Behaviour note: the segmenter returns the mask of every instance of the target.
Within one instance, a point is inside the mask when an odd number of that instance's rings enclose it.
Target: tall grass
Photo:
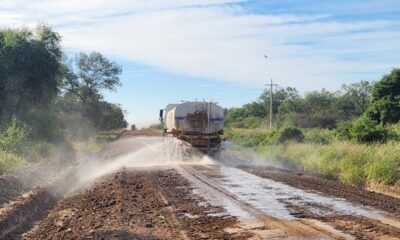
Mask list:
[[[15,154],[7,152],[3,150],[0,150],[0,175],[1,173],[11,171],[21,168],[27,164],[27,161],[21,157]]]
[[[336,140],[328,130],[322,130],[319,135],[317,130],[311,130],[305,131],[305,140],[301,143],[291,142],[283,144],[277,144],[272,140],[274,133],[268,130],[253,129],[252,131],[240,129],[230,129],[227,134],[227,138],[233,142],[242,146],[249,147],[261,154],[285,163],[298,169],[307,172],[318,174],[328,178],[337,179],[344,183],[360,186],[369,183],[388,185],[394,184],[400,181],[400,141],[393,141],[383,144],[379,143],[373,144],[361,144],[353,142]]]

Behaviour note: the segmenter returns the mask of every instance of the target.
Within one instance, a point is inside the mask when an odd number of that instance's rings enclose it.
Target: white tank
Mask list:
[[[182,132],[186,133],[191,132],[195,133],[210,134],[220,132],[223,128],[223,120],[224,112],[223,108],[219,106],[214,103],[204,102],[186,102],[178,105],[172,104],[168,105],[165,110],[165,126],[168,132],[171,132],[173,129]]]

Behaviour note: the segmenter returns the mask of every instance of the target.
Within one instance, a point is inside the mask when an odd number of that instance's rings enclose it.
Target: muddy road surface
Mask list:
[[[369,191],[342,185],[335,182],[266,166],[238,165],[231,164],[227,161],[215,161],[207,157],[203,157],[181,160],[182,155],[165,158],[176,146],[165,144],[161,138],[141,136],[129,136],[108,146],[101,156],[90,159],[72,169],[71,173],[44,187],[38,187],[13,198],[3,204],[0,210],[0,239],[259,239],[400,239],[400,199]]]

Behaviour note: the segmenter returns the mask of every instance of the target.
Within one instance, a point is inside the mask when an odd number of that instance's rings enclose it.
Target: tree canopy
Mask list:
[[[124,118],[124,113],[119,105],[109,103],[103,100],[102,90],[116,91],[117,87],[121,85],[119,77],[122,71],[121,67],[117,64],[109,60],[101,54],[97,52],[92,52],[88,54],[81,52],[75,56],[75,58],[67,64],[64,65],[64,76],[62,88],[65,92],[62,96],[63,101],[60,102],[60,107],[63,111],[73,115],[81,121],[78,122],[87,121],[86,125],[91,125],[94,129],[105,130],[120,128],[124,128],[128,125]],[[73,130],[78,123],[70,124],[76,122],[70,120],[69,125]]]
[[[96,129],[101,130],[125,127],[124,112],[119,105],[106,102],[102,95],[102,90],[108,90],[115,91],[120,84],[119,77],[122,71],[121,67],[98,52],[84,53],[79,53],[71,62],[67,63],[61,47],[61,36],[46,24],[40,24],[36,28],[8,29],[0,30],[0,130],[7,127],[12,120],[20,121],[25,124],[29,125],[31,137],[49,139],[58,134],[63,127],[67,115],[77,117],[78,121],[68,118],[71,122],[76,122],[75,126],[78,130],[85,120]]]
[[[371,102],[371,98],[372,84],[366,80],[354,83],[342,85],[340,91],[329,91],[325,89],[312,91],[305,93],[302,97],[295,88],[289,87],[284,88],[279,86],[273,94],[273,112],[275,121],[275,125],[282,126],[311,127],[330,128],[335,128],[339,122],[355,119],[362,115],[368,108]],[[257,122],[260,124],[269,116],[270,100],[270,92],[267,88],[260,96],[257,101],[227,111],[226,120],[228,125],[234,122],[246,122],[252,125]],[[242,123],[237,126],[246,126],[246,124]],[[252,120],[245,120],[250,117]],[[379,101],[380,105],[383,102]]]
[[[0,31],[0,111],[1,121],[6,122],[15,117],[32,124],[36,123],[39,119],[52,114],[49,110],[49,106],[58,94],[61,72],[60,70],[62,53],[60,45],[61,37],[49,27],[45,25],[40,25],[33,30],[25,29],[14,30],[8,29]],[[39,131],[45,131],[45,127]]]
[[[116,87],[120,85],[119,75],[121,74],[122,70],[120,66],[104,57],[103,55],[97,52],[92,52],[88,55],[82,52],[77,55],[72,63],[68,67],[65,72],[65,76],[64,80],[63,89],[77,96],[83,104],[86,104],[89,99],[97,98],[101,90],[108,90],[115,91]]]
[[[374,120],[380,122],[384,124],[389,123],[398,123],[400,120],[400,69],[396,68],[392,70],[390,74],[383,76],[380,81],[376,82],[372,90],[372,102],[368,110],[368,115]]]

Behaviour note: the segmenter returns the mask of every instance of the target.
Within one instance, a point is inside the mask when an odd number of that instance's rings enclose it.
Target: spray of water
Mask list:
[[[108,151],[114,151],[115,155],[106,151],[107,158],[97,157],[81,160],[78,167],[78,176],[81,182],[88,181],[119,170],[123,168],[149,168],[171,166],[179,164],[213,164],[214,162],[210,157],[197,153],[195,149],[192,148],[188,145],[174,138],[150,137],[135,137],[137,138],[122,139],[113,143],[107,147]]]
[[[123,168],[149,168],[172,167],[182,164],[216,164],[228,166],[254,166],[273,167],[284,168],[279,162],[273,161],[256,153],[249,149],[238,146],[229,142],[224,142],[220,155],[211,157],[200,153],[188,144],[175,138],[164,137],[136,137],[134,138],[122,139],[111,143],[105,147],[105,151],[102,157],[85,158],[79,162],[77,174],[80,182],[90,181],[102,176],[115,172]]]
[[[180,164],[217,165],[222,165],[235,167],[248,166],[278,167],[283,168],[278,162],[259,155],[249,149],[238,146],[229,142],[224,142],[219,156],[208,156],[200,153],[188,144],[175,138],[161,137],[144,137],[138,137],[122,139],[106,144],[101,153],[93,156],[82,155],[78,154],[77,161],[73,161],[63,162],[61,165],[56,162],[51,162],[22,170],[17,174],[16,183],[13,185],[25,186],[28,190],[39,186],[44,187],[51,186],[50,191],[57,195],[63,195],[68,192],[72,194],[80,189],[82,190],[100,180],[101,177],[111,174],[124,168],[170,168]],[[61,150],[59,154],[65,154],[62,156],[69,156],[68,150]]]

